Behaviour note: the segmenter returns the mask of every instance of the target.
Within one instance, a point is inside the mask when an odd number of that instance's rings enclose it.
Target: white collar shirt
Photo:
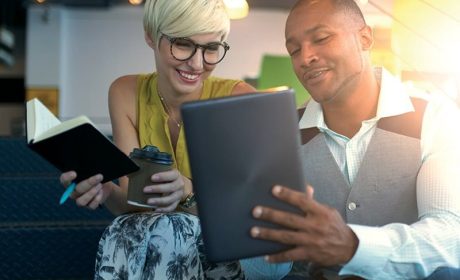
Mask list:
[[[439,266],[460,267],[460,112],[454,104],[439,97],[427,96],[429,100],[423,119],[421,136],[422,166],[417,178],[417,198],[419,221],[410,225],[396,223],[378,227],[373,227],[349,224],[359,240],[358,249],[351,261],[344,265],[339,275],[356,275],[369,279],[416,279],[428,276]],[[381,85],[376,116],[368,120],[363,121],[360,130],[351,139],[329,129],[325,123],[321,106],[313,100],[309,101],[299,123],[301,129],[315,127],[324,133],[327,144],[342,173],[351,185],[355,178],[379,119],[414,111],[410,98],[418,93],[404,85],[382,68],[376,68],[375,73]]]

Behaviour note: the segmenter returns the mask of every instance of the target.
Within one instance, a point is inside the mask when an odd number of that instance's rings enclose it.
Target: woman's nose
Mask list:
[[[199,70],[203,68],[203,64],[204,62],[203,60],[204,50],[198,47],[194,55],[188,60],[187,61],[188,65],[192,67],[195,70]]]

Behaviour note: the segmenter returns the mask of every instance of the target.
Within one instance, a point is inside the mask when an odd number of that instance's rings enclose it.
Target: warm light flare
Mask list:
[[[248,14],[249,8],[248,4],[246,0],[224,0],[225,5],[227,9],[230,19],[240,19],[246,17]]]
[[[449,0],[427,1],[430,5],[424,4],[425,1],[413,0],[407,0],[405,1],[395,1],[394,12],[393,10],[394,17],[400,22],[394,22],[393,30],[394,32],[394,47],[401,50],[400,56],[406,60],[407,67],[411,67],[419,71],[444,73],[442,72],[447,72],[451,74],[460,72],[460,22],[460,7],[457,0]]]
[[[435,90],[431,90],[427,87],[422,87],[431,92],[437,91],[441,91],[454,98],[458,98],[459,90],[459,83],[455,81],[458,79],[460,71],[460,6],[458,0],[406,0],[404,1],[394,1],[393,12],[392,14],[394,18],[392,29],[391,50],[401,63],[403,72],[422,73],[418,76],[425,76],[431,79]],[[418,79],[417,83],[422,82]]]

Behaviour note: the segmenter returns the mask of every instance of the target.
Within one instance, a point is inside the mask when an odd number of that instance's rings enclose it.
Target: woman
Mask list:
[[[79,183],[71,196],[79,206],[95,209],[103,204],[115,214],[119,215],[105,231],[100,241],[96,262],[95,279],[243,279],[244,277],[238,262],[210,264],[203,255],[201,233],[198,218],[194,215],[176,210],[189,205],[193,199],[192,183],[180,112],[181,104],[188,101],[226,96],[255,91],[253,87],[239,80],[222,79],[209,76],[230,48],[225,41],[231,26],[223,2],[219,0],[146,0],[144,14],[145,41],[154,51],[156,72],[151,74],[122,76],[113,82],[109,91],[109,108],[112,125],[114,142],[127,155],[135,148],[153,145],[174,157],[173,171],[152,174],[152,184],[144,188],[145,193],[156,193],[162,196],[148,201],[151,208],[137,208],[127,204],[128,178],[119,178],[119,185],[112,183],[101,184],[102,176],[96,175]],[[76,173],[72,171],[61,174],[61,182],[65,186],[76,178]]]

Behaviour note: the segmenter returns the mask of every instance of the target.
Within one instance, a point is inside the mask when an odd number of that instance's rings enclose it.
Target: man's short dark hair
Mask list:
[[[333,5],[337,8],[338,11],[343,11],[346,15],[350,16],[357,25],[362,26],[366,25],[366,22],[363,14],[360,8],[356,2],[355,0],[332,0]]]

